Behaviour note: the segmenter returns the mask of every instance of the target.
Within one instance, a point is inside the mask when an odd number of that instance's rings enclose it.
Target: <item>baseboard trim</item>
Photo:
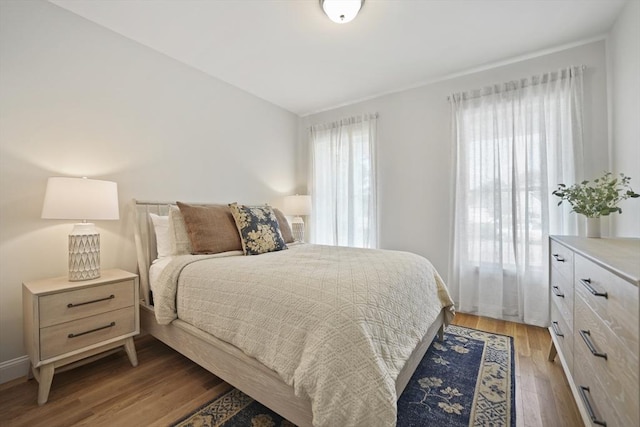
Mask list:
[[[25,355],[17,358],[0,363],[0,385],[10,381],[27,375],[30,365],[29,361],[29,357]]]

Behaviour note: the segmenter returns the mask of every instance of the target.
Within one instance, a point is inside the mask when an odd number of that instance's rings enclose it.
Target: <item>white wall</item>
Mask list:
[[[454,92],[469,90],[562,68],[572,65],[586,65],[585,78],[585,176],[590,177],[607,169],[608,156],[607,133],[606,58],[604,41],[598,41],[558,52],[450,79],[306,117],[301,120],[301,152],[306,149],[308,126],[362,113],[379,112],[378,153],[380,223],[380,248],[411,251],[428,257],[447,281],[450,247],[452,190],[451,185],[452,148],[450,126],[450,110],[447,96]]]
[[[2,1],[0,13],[0,369],[20,365],[10,363],[24,354],[22,334],[21,282],[67,274],[67,235],[71,228],[71,221],[42,220],[40,215],[47,178],[51,176],[85,176],[116,181],[119,185],[121,220],[96,222],[102,237],[102,268],[117,267],[137,271],[129,206],[130,199],[205,201],[282,204],[282,194],[289,194],[296,189],[295,154],[298,126],[297,116],[114,33],[47,2]]]
[[[610,77],[612,92],[611,112],[612,122],[612,168],[617,173],[624,173],[632,178],[631,183],[635,192],[640,193],[640,1],[628,1],[609,34],[608,46],[611,70]],[[629,199],[620,205],[623,211],[622,215],[614,215],[613,228],[613,235],[624,237],[640,237],[640,199]]]

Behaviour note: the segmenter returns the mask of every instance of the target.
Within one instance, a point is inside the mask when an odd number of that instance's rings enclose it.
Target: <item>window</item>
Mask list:
[[[502,268],[516,271],[516,258],[526,257],[529,268],[544,269],[546,261],[543,252],[543,238],[542,209],[547,206],[542,199],[548,197],[542,178],[546,173],[546,167],[542,162],[545,138],[537,130],[522,126],[514,126],[514,115],[498,108],[487,111],[482,108],[473,108],[463,113],[459,124],[466,127],[462,135],[479,135],[474,133],[476,128],[486,128],[488,132],[480,132],[481,137],[465,141],[465,156],[459,167],[467,170],[465,186],[465,214],[468,228],[478,230],[478,236],[467,240],[467,259],[475,264],[499,262]],[[525,253],[519,255],[517,246],[506,244],[496,237],[496,233],[511,241],[526,240]],[[531,106],[535,116],[540,106],[533,97]],[[511,130],[499,129],[503,126]]]
[[[551,192],[559,182],[574,182],[581,174],[579,170],[582,163],[582,69],[577,67],[492,87],[474,93],[453,95],[452,100],[453,140],[456,152],[453,255],[449,286],[457,307],[460,311],[543,326],[548,325],[547,237],[549,233],[572,234],[576,229],[576,217],[568,215],[568,210],[558,208]]]
[[[338,122],[314,126],[310,130],[310,150],[311,162],[310,191],[312,197],[313,211],[311,218],[311,242],[322,244],[361,247],[377,247],[377,217],[375,160],[376,116],[362,116],[344,119]]]

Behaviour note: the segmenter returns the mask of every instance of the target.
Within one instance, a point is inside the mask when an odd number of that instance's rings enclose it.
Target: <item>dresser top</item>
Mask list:
[[[640,285],[640,238],[588,238],[573,236],[550,236],[550,238],[570,248],[575,252],[604,267],[624,279],[639,287]]]

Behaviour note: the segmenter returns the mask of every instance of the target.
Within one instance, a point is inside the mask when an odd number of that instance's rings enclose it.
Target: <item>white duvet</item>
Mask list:
[[[314,426],[394,426],[396,421],[396,379],[405,362],[444,307],[447,323],[453,315],[453,303],[439,275],[425,258],[405,252],[374,250],[304,244],[291,246],[288,250],[255,256],[243,256],[238,252],[210,255],[176,257],[162,272],[153,286],[156,318],[160,324],[167,324],[178,318],[234,345],[279,374],[285,383],[294,387],[295,394],[311,400]]]

